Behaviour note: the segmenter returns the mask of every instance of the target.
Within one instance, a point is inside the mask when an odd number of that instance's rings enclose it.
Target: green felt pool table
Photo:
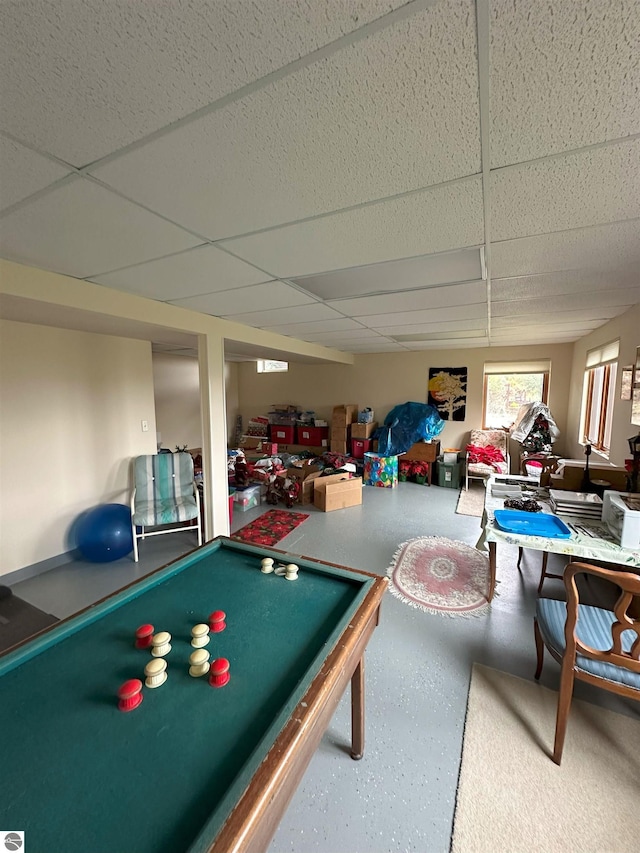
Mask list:
[[[24,831],[27,853],[162,853],[265,850],[347,685],[351,682],[353,758],[361,757],[364,747],[363,651],[378,622],[385,578],[220,537],[0,656],[0,827]],[[125,714],[118,709],[118,689],[127,679],[144,679],[144,667],[152,658],[149,650],[135,648],[135,630],[145,622],[172,635],[166,683],[154,690],[144,686],[141,706]],[[191,628],[217,609],[226,612],[226,630],[212,634],[206,651],[230,661],[230,682],[221,689],[209,686],[208,679],[189,676]],[[297,580],[260,572],[261,559],[266,556],[301,567]]]

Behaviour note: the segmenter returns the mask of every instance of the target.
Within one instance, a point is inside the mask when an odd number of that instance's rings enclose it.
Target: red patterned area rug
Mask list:
[[[391,581],[390,592],[408,605],[431,613],[452,616],[478,616],[488,609],[489,575],[489,562],[487,556],[467,544],[438,537],[418,537],[402,544],[394,555],[394,562],[387,572]]]
[[[308,518],[309,514],[280,510],[269,510],[253,521],[233,533],[230,538],[256,545],[273,546],[285,537]]]

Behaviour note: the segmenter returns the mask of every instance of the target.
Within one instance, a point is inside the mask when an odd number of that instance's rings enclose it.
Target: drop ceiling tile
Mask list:
[[[574,0],[556,0],[552,5],[526,0],[491,0],[491,151],[492,167],[524,161],[640,132],[640,64],[637,57],[640,40],[640,17],[636,0],[581,3]]]
[[[565,294],[582,294],[596,292],[606,295],[612,289],[629,288],[637,287],[638,301],[640,301],[640,276],[638,272],[624,271],[616,273],[587,270],[569,270],[560,272],[492,280],[491,297],[493,305],[497,302]]]
[[[269,306],[270,310],[256,310],[256,306],[249,304],[245,307],[251,307],[251,312],[245,313],[237,312],[233,314],[225,315],[225,319],[260,328],[270,328],[279,324],[312,322],[318,320],[342,318],[340,314],[322,303],[315,302],[293,307],[284,307],[280,308]]]
[[[510,339],[517,340],[524,337],[536,337],[540,340],[550,340],[554,337],[560,336],[573,335],[580,337],[590,333],[593,329],[607,321],[599,321],[575,323],[559,323],[555,326],[549,326],[541,324],[527,324],[524,317],[523,321],[513,322],[510,327],[498,328],[493,324],[491,332],[492,340],[503,339]]]
[[[605,319],[592,317],[592,313],[582,320],[572,320],[562,319],[563,314],[555,315],[555,322],[550,322],[547,315],[539,318],[526,315],[508,317],[508,318],[497,317],[492,320],[492,336],[525,334],[535,332],[541,340],[547,333],[552,334],[558,332],[581,332],[585,334],[596,326],[608,321]]]
[[[417,351],[443,349],[456,349],[486,347],[489,343],[489,339],[486,337],[467,340],[456,339],[421,342],[405,343],[406,348],[413,351]]]
[[[22,206],[0,219],[0,253],[7,258],[57,272],[82,278],[95,276],[105,271],[151,259],[159,254],[177,251],[196,245],[199,241],[179,228],[127,201],[90,181],[72,177],[69,182]]]
[[[493,243],[491,249],[491,273],[493,279],[511,276],[524,275],[534,272],[553,272],[558,270],[587,268],[594,269],[611,269],[631,267],[640,267],[640,219],[567,231],[557,232]]]
[[[541,343],[539,335],[532,337],[503,340],[504,339],[491,340],[490,346],[494,347],[517,346],[536,346]],[[574,343],[581,336],[570,333],[552,339],[546,340],[545,343],[555,344],[570,343]]]
[[[158,300],[172,300],[226,290],[267,281],[270,277],[210,244],[126,269],[92,278],[95,282]]]
[[[460,247],[479,245],[483,240],[482,188],[480,177],[435,188],[400,198],[242,238],[221,242],[235,254],[280,277],[288,278],[330,270],[449,250]]]
[[[631,141],[585,151],[494,172],[491,177],[492,194],[491,201],[492,230],[493,240],[502,240],[640,217],[640,138]]]
[[[330,301],[328,304],[347,315],[354,317],[364,317],[387,311],[399,312],[412,310],[434,309],[456,305],[467,305],[486,302],[487,294],[486,283],[482,281],[465,284],[437,287],[414,291],[345,300]]]
[[[386,262],[295,279],[295,283],[322,299],[331,299],[382,292],[397,291],[430,286],[452,282],[471,281],[481,279],[482,269],[480,249],[472,248],[455,251]]]
[[[479,113],[474,3],[470,0],[446,0],[375,33],[189,124],[185,125],[95,170],[98,177],[149,207],[212,239],[238,235],[480,172]]]
[[[440,320],[447,321],[481,319],[487,319],[488,307],[486,303],[477,303],[424,310],[419,310],[400,312],[392,312],[356,318],[370,327],[379,330],[386,327],[390,324],[401,325],[408,325],[426,322],[436,323]]]
[[[308,333],[304,335],[304,340],[312,342],[331,341],[335,342],[336,347],[341,342],[345,342],[350,340],[380,338],[378,331],[360,327],[360,328],[347,331],[316,333]]]
[[[69,169],[35,152],[0,135],[0,209],[4,209],[40,190],[70,173]]]
[[[363,354],[381,352],[406,352],[408,347],[395,343],[381,339],[378,341],[371,341],[359,343],[347,343],[334,347],[342,351]]]
[[[464,331],[477,329],[483,320],[486,327],[487,313],[485,306],[482,316],[480,318],[461,320],[462,319],[448,320],[440,320],[436,322],[430,322],[426,321],[422,323],[376,327],[379,333],[393,337],[399,335],[446,332]],[[364,318],[363,322],[369,320],[369,318]]]
[[[341,331],[345,331],[362,328],[361,324],[349,318],[341,318],[337,317],[334,319],[323,320],[301,323],[275,324],[269,327],[261,327],[268,331],[272,331],[281,334],[298,337],[304,339],[304,335],[320,332]]]
[[[278,281],[271,282],[223,291],[209,293],[191,297],[170,300],[171,304],[220,317],[226,315],[242,313],[243,309],[247,309],[247,316],[251,316],[251,312],[271,311],[270,309],[286,308],[293,305],[303,305],[313,302],[311,298],[301,293],[288,285]],[[238,320],[249,325],[254,325],[246,320]]]
[[[22,0],[18,3],[3,3],[0,33],[0,76],[3,80],[3,129],[77,166],[87,164],[295,60],[401,5],[404,0],[301,0],[288,4],[283,15],[282,0],[234,0],[208,3],[138,2],[123,0],[45,3],[40,0]]]
[[[561,295],[554,297],[546,297],[498,302],[492,305],[492,316],[520,316],[523,312],[527,312],[529,316],[535,316],[536,312],[542,313],[566,311],[572,310],[578,301],[574,295]],[[600,314],[611,307],[631,306],[637,303],[637,289],[627,289],[612,290],[604,293],[587,293],[580,296],[579,307],[593,309]]]
[[[608,305],[595,308],[583,308],[554,312],[551,308],[531,314],[519,307],[519,303],[515,302],[511,304],[512,313],[502,316],[492,315],[492,328],[496,329],[507,328],[517,328],[522,323],[536,322],[543,326],[552,327],[556,325],[574,325],[584,323],[588,325],[593,322],[604,322],[619,314],[623,309],[618,306]]]

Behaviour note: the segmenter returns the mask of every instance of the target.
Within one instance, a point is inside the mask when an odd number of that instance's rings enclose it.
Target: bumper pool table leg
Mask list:
[[[359,662],[351,678],[352,733],[352,743],[351,756],[354,760],[358,760],[362,758],[364,753],[364,657],[362,657]]]

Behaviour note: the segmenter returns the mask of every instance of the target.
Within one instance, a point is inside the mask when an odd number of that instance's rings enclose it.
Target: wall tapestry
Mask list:
[[[435,407],[443,420],[464,421],[466,414],[467,367],[460,368],[429,368],[428,403]]]

